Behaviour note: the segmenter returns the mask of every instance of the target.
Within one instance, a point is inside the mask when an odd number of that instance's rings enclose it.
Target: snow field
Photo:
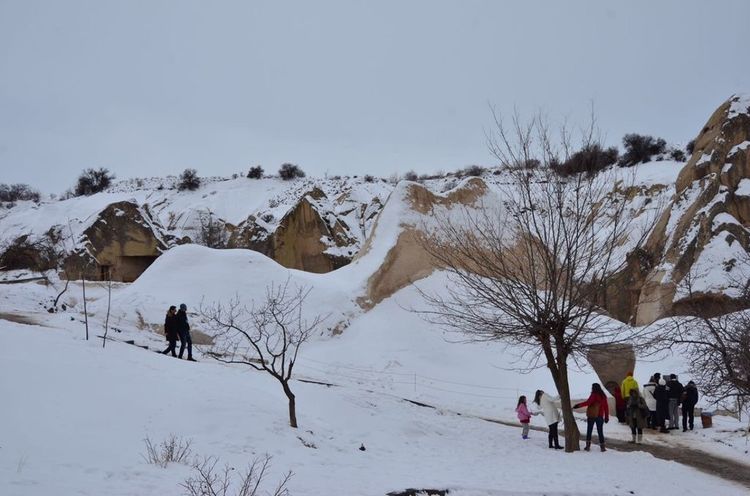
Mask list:
[[[83,494],[182,494],[178,484],[190,475],[190,468],[174,463],[163,469],[147,464],[141,457],[146,435],[158,442],[172,433],[192,440],[195,454],[220,456],[222,461],[239,468],[262,452],[273,456],[271,483],[289,468],[296,474],[288,487],[294,495],[347,494],[376,495],[408,487],[453,488],[458,495],[539,494],[601,495],[746,494],[746,490],[685,467],[638,453],[596,452],[567,455],[547,450],[545,434],[533,432],[530,440],[522,441],[520,430],[418,406],[376,392],[295,382],[300,429],[288,428],[284,395],[273,379],[262,374],[208,362],[191,364],[115,342],[102,350],[95,341],[76,340],[52,330],[1,321],[0,373],[3,397],[11,400],[0,412],[0,423],[3,427],[0,454],[0,493],[12,495]],[[299,437],[316,448],[305,447]],[[367,451],[357,450],[363,442]]]

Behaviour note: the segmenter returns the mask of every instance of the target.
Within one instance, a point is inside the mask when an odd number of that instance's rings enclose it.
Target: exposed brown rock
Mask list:
[[[65,260],[65,269],[68,273],[77,277],[81,275],[89,279],[103,280],[109,277],[116,281],[133,282],[167,247],[166,242],[155,235],[156,230],[152,219],[134,203],[125,201],[110,204],[98,215],[97,219],[83,234],[83,250],[78,250]]]
[[[746,252],[750,250],[750,237],[747,230],[750,225],[750,197],[738,194],[738,186],[743,179],[750,178],[750,146],[738,146],[750,140],[750,115],[745,111],[730,113],[730,105],[736,105],[742,100],[734,96],[715,111],[696,139],[694,153],[676,180],[676,195],[662,216],[646,244],[646,249],[652,257],[661,261],[644,277],[631,277],[641,280],[638,301],[634,312],[636,316],[635,323],[641,325],[650,323],[662,317],[687,312],[691,305],[689,301],[674,302],[675,295],[708,243],[718,236],[731,236],[727,243],[738,242]],[[716,217],[723,212],[732,216],[742,225],[714,225]],[[705,299],[707,295],[695,294],[695,301],[723,301],[722,306],[731,307],[731,303],[721,296]]]
[[[619,386],[628,373],[634,370],[636,361],[634,349],[631,345],[621,344],[604,344],[592,346],[587,353],[587,359],[593,368],[600,380],[602,385],[610,389],[608,386],[614,383]]]
[[[406,220],[401,226],[401,231],[394,246],[388,252],[383,263],[373,275],[368,279],[366,296],[360,299],[359,303],[365,308],[369,308],[415,281],[430,275],[436,267],[436,262],[423,247],[425,233],[420,230],[421,226]],[[412,183],[407,186],[406,198],[411,209],[425,216],[433,216],[435,207],[472,206],[487,192],[487,186],[481,178],[474,178],[443,196],[435,194],[420,184]],[[371,234],[358,256],[364,256],[371,248],[371,243],[377,242],[378,226],[377,220]]]

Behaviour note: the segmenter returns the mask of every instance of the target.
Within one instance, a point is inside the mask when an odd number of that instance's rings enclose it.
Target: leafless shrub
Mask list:
[[[408,171],[404,174],[403,178],[408,181],[418,181],[419,177],[415,171],[411,170],[409,171]]]
[[[208,457],[194,465],[194,474],[180,485],[185,489],[187,496],[286,496],[290,494],[286,486],[294,474],[291,471],[287,472],[271,490],[266,490],[264,483],[269,471],[271,458],[268,454],[252,461],[244,472],[237,473],[233,467],[226,465],[222,468],[218,468],[218,458]]]
[[[36,190],[32,189],[28,184],[0,184],[0,202],[9,202],[13,203],[18,201],[27,200],[38,202],[40,201],[40,193]]]
[[[250,179],[260,179],[262,178],[264,173],[264,168],[263,170],[262,166],[258,165],[259,166],[254,166],[250,168],[248,172],[246,177]]]
[[[146,462],[164,468],[171,462],[176,463],[186,463],[191,453],[191,440],[179,438],[172,433],[168,438],[157,445],[154,444],[148,436],[144,440],[146,448],[146,453],[142,455]]]
[[[188,190],[192,191],[197,189],[200,187],[201,181],[200,177],[198,175],[196,170],[191,168],[187,168],[182,173],[179,178],[178,189],[179,191]]]
[[[210,210],[199,212],[199,218],[200,226],[198,243],[209,248],[221,249],[226,248],[228,240],[228,234],[224,223],[220,220],[216,218]]]
[[[79,177],[75,186],[74,195],[79,196],[91,195],[103,191],[110,186],[115,177],[108,169],[104,168],[94,169],[90,168],[84,170]]]
[[[306,174],[298,165],[289,163],[283,163],[278,172],[281,179],[286,180],[291,180],[297,178],[304,178]]]
[[[478,165],[471,165],[463,169],[462,175],[467,176],[480,177],[486,172],[486,168]]]
[[[5,270],[26,269],[42,272],[58,267],[61,260],[62,254],[56,242],[48,236],[33,241],[29,236],[24,235],[11,242],[0,247],[0,267]]]

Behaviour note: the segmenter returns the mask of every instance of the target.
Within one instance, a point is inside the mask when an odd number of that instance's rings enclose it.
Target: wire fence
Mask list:
[[[455,394],[479,398],[514,401],[522,394],[519,388],[513,387],[506,387],[449,380],[425,375],[415,372],[400,372],[375,369],[322,361],[300,357],[297,364],[299,371],[313,379],[329,382],[336,381],[348,386],[369,387],[375,389],[387,389],[396,386],[402,391],[409,391],[414,393],[427,392],[435,392]]]

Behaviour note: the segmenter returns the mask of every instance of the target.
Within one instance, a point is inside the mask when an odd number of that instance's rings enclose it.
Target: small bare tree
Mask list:
[[[750,308],[750,256],[739,262],[738,277],[730,278],[728,292],[736,296],[731,303],[732,308],[717,309],[711,294],[696,289],[700,286],[696,281],[702,276],[693,269],[687,273],[680,285],[686,292],[687,311],[689,315],[672,318],[672,342],[686,352],[690,365],[689,370],[705,397],[711,398],[713,403],[723,405],[731,409],[736,408],[740,415],[750,399],[750,310],[738,310]],[[733,399],[737,405],[730,405]]]
[[[559,176],[553,166],[571,154],[569,135],[563,127],[554,144],[547,122],[539,116],[524,124],[516,113],[510,130],[496,117],[497,131],[490,137],[489,148],[505,169],[508,180],[497,209],[483,208],[437,216],[437,226],[422,239],[423,247],[448,274],[447,293],[422,293],[429,306],[422,314],[429,320],[464,335],[469,341],[501,341],[520,351],[519,369],[548,368],[561,399],[567,453],[579,449],[579,433],[573,414],[568,373],[570,361],[584,360],[590,347],[596,344],[633,343],[637,335],[603,320],[601,304],[610,278],[626,266],[625,250],[637,248],[646,237],[648,226],[639,232],[632,228],[628,205],[616,191],[616,179],[612,174]],[[580,147],[595,143],[593,121]]]
[[[297,425],[295,396],[290,388],[290,382],[300,347],[324,319],[317,315],[309,321],[303,317],[303,306],[312,288],[292,287],[289,280],[281,284],[272,284],[266,287],[265,296],[262,300],[252,302],[250,306],[244,305],[238,296],[227,304],[215,303],[207,308],[201,308],[201,314],[208,320],[212,330],[215,345],[208,355],[221,362],[243,364],[268,373],[280,383],[288,400],[290,426],[296,429]]]

